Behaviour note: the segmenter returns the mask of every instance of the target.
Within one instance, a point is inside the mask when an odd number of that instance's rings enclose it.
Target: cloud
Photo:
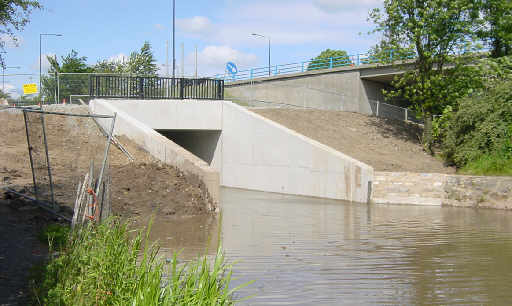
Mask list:
[[[363,9],[367,11],[374,8],[381,6],[383,2],[382,0],[359,0],[355,1],[349,0],[313,0],[313,5],[317,8],[324,12],[329,14],[333,14],[344,11],[350,11],[359,10]]]
[[[23,38],[20,36],[11,36],[5,33],[0,35],[0,41],[5,47],[10,48],[15,48],[21,46],[23,43]]]
[[[197,16],[192,18],[179,20],[179,29],[185,36],[202,39],[212,45],[227,45],[237,48],[244,46],[260,46],[266,44],[266,40],[251,37],[251,33],[258,33],[271,37],[272,45],[291,46],[301,44],[361,45],[361,41],[367,47],[365,42],[357,33],[369,31],[369,24],[367,23],[368,11],[373,8],[381,5],[382,0],[360,0],[356,2],[345,0],[261,0],[254,2],[233,2],[215,22],[204,16]]]
[[[42,73],[47,73],[50,67],[50,64],[47,59],[48,56],[53,57],[57,56],[54,54],[56,53],[49,53],[45,54],[42,54],[41,57],[41,69]],[[34,71],[39,71],[39,58],[32,63],[31,68]]]
[[[14,86],[14,85],[9,83],[5,83],[4,86],[6,94],[7,93],[13,98],[19,98],[22,91]]]
[[[230,61],[233,62],[241,69],[253,66],[258,62],[258,58],[255,54],[242,52],[225,45],[209,45],[198,52],[198,75],[203,76],[211,76],[224,70],[226,63]],[[195,55],[193,51],[186,56],[185,65],[185,75],[193,75],[194,73]]]
[[[212,23],[209,18],[202,16],[197,16],[190,18],[178,19],[176,22],[178,29],[183,32],[197,36],[202,36],[207,35],[213,31],[213,27]]]
[[[160,31],[165,30],[166,27],[164,25],[160,24],[155,24],[155,28]]]
[[[114,55],[112,56],[107,59],[108,62],[115,62],[122,63],[128,61],[129,57],[123,53],[118,53],[120,54]]]

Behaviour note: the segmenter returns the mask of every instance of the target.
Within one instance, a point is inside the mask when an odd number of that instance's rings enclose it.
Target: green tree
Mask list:
[[[479,19],[478,17],[479,27],[476,33],[480,39],[488,43],[491,47],[491,57],[499,57],[508,55],[512,55],[512,2],[509,0],[478,0],[478,5],[480,10]]]
[[[156,64],[156,60],[151,49],[150,43],[146,41],[142,47],[141,46],[140,52],[132,52],[126,65],[126,72],[132,73],[138,75],[143,75],[152,76],[157,74],[158,69]]]
[[[77,51],[72,50],[68,55],[61,57],[61,65],[58,61],[56,57],[47,56],[47,59],[50,64],[50,68],[47,75],[42,77],[42,93],[46,100],[47,101],[51,100],[56,94],[58,94],[57,100],[62,97],[66,98],[72,95],[88,94],[89,76],[85,73],[90,73],[94,71],[93,68],[87,65],[87,57],[83,56],[79,56]],[[59,74],[59,92],[57,93],[57,74]],[[63,73],[76,73],[76,75],[67,75]],[[79,75],[81,73],[84,75]]]
[[[406,99],[422,114],[426,122],[425,132],[423,141],[427,150],[431,152],[430,132],[430,125],[431,115],[440,113],[446,105],[454,104],[458,99],[470,93],[470,88],[462,85],[479,81],[466,73],[473,71],[467,65],[475,61],[474,54],[461,52],[474,47],[472,43],[472,37],[475,27],[475,20],[478,16],[479,11],[473,0],[385,0],[383,10],[375,9],[371,11],[369,19],[373,21],[376,26],[374,32],[380,33],[383,38],[382,45],[397,50],[414,50],[416,57],[412,69],[395,79],[392,83],[394,89],[383,92],[388,100],[399,99]]]
[[[33,9],[41,9],[42,7],[39,1],[31,0],[2,0],[0,3],[0,34],[6,35],[17,44],[17,39],[13,32],[17,31],[21,31],[29,21],[29,17]],[[0,53],[0,65],[4,67],[4,56]],[[6,42],[3,39],[0,43],[0,48],[4,50]]]
[[[318,56],[312,59],[307,68],[308,71],[313,70],[330,68],[331,67],[337,67],[350,65],[352,63],[346,51],[342,50],[335,50],[327,49],[322,51]],[[331,58],[333,59],[331,64]]]

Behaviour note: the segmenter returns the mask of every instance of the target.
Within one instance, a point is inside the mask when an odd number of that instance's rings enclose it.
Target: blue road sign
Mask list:
[[[226,68],[229,73],[233,76],[235,76],[237,74],[238,70],[236,65],[232,62],[228,62],[226,65]]]

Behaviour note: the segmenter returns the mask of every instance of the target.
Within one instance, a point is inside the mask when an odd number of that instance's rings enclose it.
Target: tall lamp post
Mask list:
[[[172,1],[173,9],[173,29],[172,36],[173,54],[173,64],[172,77],[174,80],[175,76],[175,62],[176,64],[175,57],[175,0]]]
[[[10,69],[19,69],[22,67],[18,66],[2,66],[2,92],[5,93],[5,70]]]
[[[42,37],[45,36],[55,36],[59,37],[64,36],[61,34],[45,33],[41,33],[40,36],[39,63],[39,89],[40,99],[42,96],[41,80],[42,70]]]
[[[255,33],[252,33],[253,36],[264,38],[268,39],[268,68],[269,66],[268,74],[270,77],[271,73],[271,42],[270,37]]]

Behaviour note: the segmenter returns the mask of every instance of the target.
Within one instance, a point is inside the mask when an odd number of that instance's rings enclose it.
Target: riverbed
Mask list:
[[[228,261],[235,262],[233,286],[252,280],[256,282],[239,292],[238,296],[255,295],[243,303],[252,305],[315,304],[435,304],[471,303],[482,304],[507,304],[512,298],[512,292],[509,288],[512,272],[512,211],[405,205],[366,205],[327,200],[223,188],[221,236]],[[219,228],[216,217],[205,217],[209,220],[194,220],[165,223],[155,222],[154,233],[162,243],[164,252],[178,249],[182,250],[181,256],[192,257],[204,251],[209,241],[214,246]],[[215,249],[210,247],[210,255]]]

